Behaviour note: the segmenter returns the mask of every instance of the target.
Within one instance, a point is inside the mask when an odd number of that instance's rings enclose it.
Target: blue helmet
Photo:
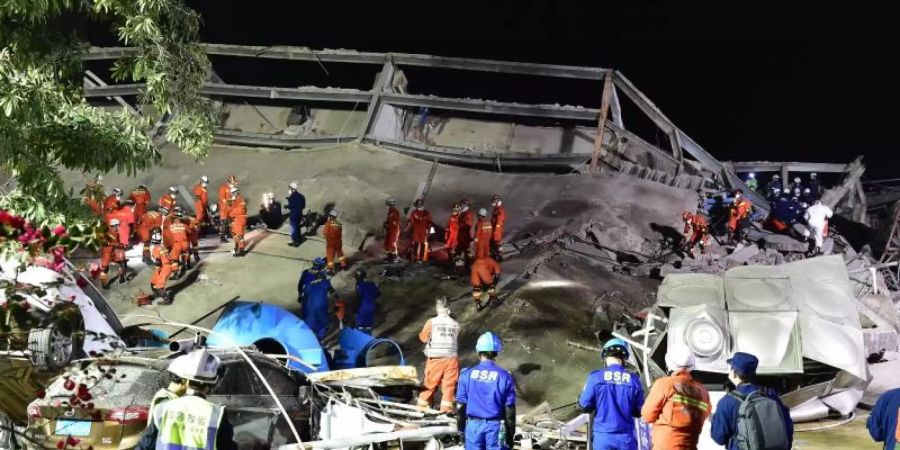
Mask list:
[[[324,258],[318,257],[319,258],[315,258],[312,262],[312,267],[315,269],[320,269],[325,267],[326,266],[326,262]]]
[[[604,357],[610,356],[625,359],[629,358],[629,345],[623,340],[618,338],[614,338],[606,341],[601,351],[601,356]]]
[[[502,351],[502,343],[499,336],[490,331],[481,335],[476,342],[476,352],[494,352],[498,353]]]

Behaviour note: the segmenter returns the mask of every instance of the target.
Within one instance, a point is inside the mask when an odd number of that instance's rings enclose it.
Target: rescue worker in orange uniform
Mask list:
[[[179,269],[176,278],[181,277],[189,264],[189,248],[188,227],[184,222],[184,215],[180,208],[176,208],[173,221],[169,226],[169,233],[171,237],[171,245],[170,252],[172,261],[177,264]]]
[[[194,258],[194,262],[200,262],[199,251],[199,235],[201,224],[195,217],[189,216],[185,216],[182,220],[187,228],[187,234],[190,246],[190,253]],[[189,270],[191,266],[190,259],[186,258]]]
[[[750,226],[750,215],[752,208],[752,204],[749,199],[745,198],[741,190],[738,189],[734,191],[734,199],[729,212],[729,219],[727,225],[729,236],[732,242],[737,242],[744,238],[746,228]]]
[[[221,242],[227,242],[230,227],[229,220],[229,208],[231,192],[231,188],[236,188],[237,184],[237,178],[233,175],[229,175],[227,181],[220,186],[218,190],[218,205],[220,221],[220,227],[219,232]]]
[[[119,240],[119,221],[116,219],[111,219],[104,237],[101,249],[100,270],[100,281],[103,288],[108,287],[109,279],[108,273],[110,264],[115,262],[120,268],[117,277],[120,283],[124,283],[126,279],[127,260],[125,254],[125,247]]]
[[[107,214],[114,211],[118,209],[122,202],[122,197],[123,191],[119,188],[114,188],[112,194],[106,197],[103,202],[103,212]]]
[[[171,213],[177,205],[177,188],[174,186],[170,186],[167,193],[160,198],[158,203],[160,207],[164,207],[168,208]]]
[[[195,211],[195,217],[196,221],[202,224],[207,220],[208,197],[208,177],[204,175],[199,179],[201,180],[193,187],[192,193],[195,199],[194,207]]]
[[[148,211],[142,216],[138,228],[138,233],[142,243],[143,243],[143,258],[144,262],[149,263],[151,260],[151,246],[152,232],[155,228],[161,230],[164,215],[167,215],[169,211],[165,209],[160,209],[160,211]],[[162,241],[161,231],[160,232],[160,241]]]
[[[81,191],[82,201],[95,215],[102,216],[103,212],[102,204],[104,200],[105,194],[104,188],[102,184],[102,176],[98,174],[94,179],[87,182]]]
[[[488,296],[488,303],[496,307],[499,305],[496,295],[496,285],[499,280],[500,272],[500,265],[494,260],[488,256],[488,257],[478,259],[472,264],[471,273],[472,297],[478,310],[482,309],[483,306],[481,301],[483,293],[486,289]]]
[[[323,232],[326,242],[326,267],[329,273],[334,273],[335,267],[335,259],[337,259],[341,269],[346,269],[346,260],[343,254],[342,247],[342,224],[337,220],[338,212],[333,209],[329,212],[329,216],[324,225]]]
[[[180,207],[175,207],[178,209],[170,211],[166,207],[161,207],[159,212],[168,211],[164,213],[161,222],[162,244],[171,252],[173,244],[170,227],[175,222],[175,215],[180,211]]]
[[[699,436],[705,422],[710,414],[711,406],[708,392],[700,382],[692,378],[690,373],[694,366],[695,360],[694,355],[686,348],[675,348],[665,355],[666,364],[672,375],[655,380],[641,410],[641,416],[645,422],[652,425],[652,450],[684,450],[697,448]]]
[[[709,228],[707,219],[699,214],[695,214],[685,210],[682,217],[685,225],[683,233],[684,241],[684,249],[693,256],[696,245],[700,247],[701,254],[705,254],[709,244]]]
[[[237,257],[241,257],[245,255],[246,242],[244,238],[247,222],[247,206],[245,200],[236,186],[230,189],[231,195],[229,202],[229,208],[228,217],[231,224],[231,233],[234,238],[234,243],[233,256]]]
[[[162,299],[160,304],[169,305],[172,301],[171,292],[166,289],[166,285],[172,273],[178,269],[178,263],[173,261],[167,248],[162,243],[162,232],[159,228],[153,230],[151,240],[151,253],[152,263],[155,267],[150,280],[151,285],[151,289],[155,296]]]
[[[491,257],[491,243],[493,236],[493,228],[490,221],[487,217],[487,209],[481,208],[478,212],[478,221],[470,233],[473,240],[474,252],[474,258],[476,259]]]
[[[152,200],[150,192],[145,185],[142,184],[130,192],[129,199],[134,202],[134,209],[135,223],[140,223],[141,218],[145,215]]]
[[[462,255],[463,259],[468,262],[470,255],[470,248],[472,241],[472,231],[475,224],[474,212],[470,210],[469,200],[465,199],[459,200],[459,226],[457,248],[457,252]]]
[[[424,208],[424,202],[421,198],[414,201],[414,209],[410,214],[407,223],[407,228],[411,230],[412,244],[412,260],[419,262],[427,262],[429,254],[428,235],[433,222],[429,211]]]
[[[490,243],[490,248],[491,256],[498,261],[502,260],[500,252],[500,245],[503,239],[506,216],[505,210],[501,196],[497,194],[494,194],[491,199],[492,208],[491,225],[492,223],[493,232]]]
[[[120,205],[118,208],[111,210],[106,213],[106,220],[108,225],[113,220],[117,220],[118,224],[119,242],[127,248],[130,244],[131,231],[134,224],[134,218],[133,207],[130,200],[126,200],[124,204]]]
[[[431,408],[434,395],[438,388],[441,387],[440,413],[452,413],[459,373],[458,348],[458,338],[460,327],[457,321],[452,318],[445,298],[441,297],[436,300],[436,316],[427,320],[419,334],[420,341],[425,344],[424,352],[427,359],[424,372],[423,389],[417,400],[417,406],[421,408]]]
[[[396,207],[396,201],[393,197],[386,199],[385,203],[388,208],[387,216],[383,226],[385,232],[384,249],[386,253],[386,258],[388,262],[394,262],[398,256],[398,244],[401,227],[401,218],[399,210]]]
[[[460,217],[459,212],[459,207],[456,203],[452,205],[451,213],[446,226],[444,240],[449,259],[452,261],[455,259],[457,251],[459,231],[459,221]]]

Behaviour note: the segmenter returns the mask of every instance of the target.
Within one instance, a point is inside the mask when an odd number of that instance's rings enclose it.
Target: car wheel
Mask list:
[[[29,358],[34,368],[40,371],[53,371],[66,366],[77,356],[82,354],[83,328],[80,324],[68,324],[50,323],[46,328],[34,328],[29,332],[27,348],[29,352]]]

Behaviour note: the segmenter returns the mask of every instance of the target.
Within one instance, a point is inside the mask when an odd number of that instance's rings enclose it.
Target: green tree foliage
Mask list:
[[[114,64],[113,73],[115,79],[146,83],[147,89],[140,98],[140,109],[168,116],[166,138],[194,157],[202,158],[212,140],[216,112],[211,102],[200,95],[201,86],[209,71],[209,63],[197,42],[200,17],[178,0],[0,0],[0,170],[14,176],[17,191],[0,199],[0,206],[40,224],[52,218],[58,224],[73,221],[72,192],[66,192],[57,170],[64,168],[88,173],[114,171],[131,174],[156,164],[161,157],[147,133],[156,118],[135,117],[127,112],[114,113],[86,104],[82,91],[82,72],[80,54],[87,48],[72,30],[72,24],[84,17],[111,24],[123,46],[133,47],[136,51]]]

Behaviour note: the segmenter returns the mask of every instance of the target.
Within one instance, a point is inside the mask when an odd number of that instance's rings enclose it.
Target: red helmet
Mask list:
[[[692,220],[693,216],[693,214],[689,211],[684,211],[684,212],[682,216],[684,221],[686,222]]]

